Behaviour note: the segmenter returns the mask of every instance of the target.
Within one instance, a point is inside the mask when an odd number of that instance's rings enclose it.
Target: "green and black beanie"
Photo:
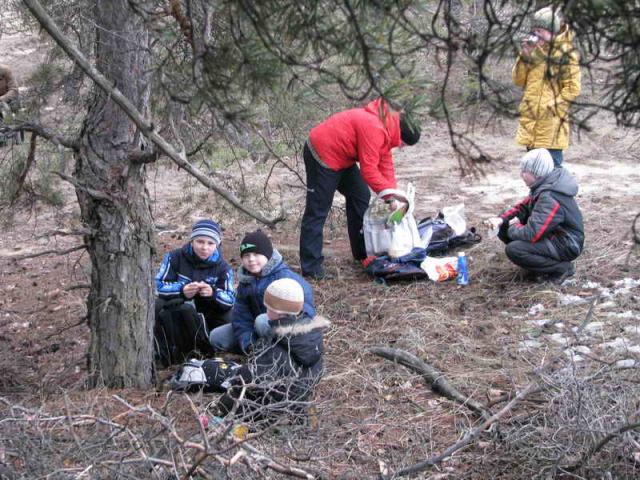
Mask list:
[[[246,234],[240,245],[240,254],[241,256],[248,253],[255,253],[263,255],[268,259],[271,258],[273,251],[273,247],[269,237],[260,230]]]

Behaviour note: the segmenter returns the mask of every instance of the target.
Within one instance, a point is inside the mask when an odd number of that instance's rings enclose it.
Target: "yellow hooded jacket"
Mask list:
[[[581,92],[581,76],[578,53],[572,46],[573,34],[565,25],[559,34],[548,43],[537,47],[527,58],[520,54],[512,71],[512,78],[515,85],[524,88],[523,97],[519,107],[519,124],[516,136],[517,143],[532,148],[565,149],[569,143],[569,106]]]

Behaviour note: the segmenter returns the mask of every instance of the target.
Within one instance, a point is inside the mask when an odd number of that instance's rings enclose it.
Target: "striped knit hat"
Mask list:
[[[281,278],[271,283],[265,291],[264,298],[264,302],[265,306],[276,313],[283,314],[297,315],[301,312],[304,304],[304,292],[302,287],[296,280],[289,278]]]
[[[207,237],[213,240],[216,244],[216,247],[220,245],[222,239],[222,235],[220,227],[217,223],[212,220],[208,219],[204,219],[196,222],[192,227],[192,231],[190,237],[191,241],[192,240],[197,237]]]
[[[550,173],[554,170],[554,162],[548,150],[543,148],[536,149],[533,149],[527,152],[521,159],[520,164],[521,172],[528,172],[537,178],[543,177]]]

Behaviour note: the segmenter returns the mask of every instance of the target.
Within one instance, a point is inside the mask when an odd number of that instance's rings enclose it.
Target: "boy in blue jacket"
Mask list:
[[[264,293],[268,286],[277,279],[290,278],[295,280],[302,286],[304,294],[303,312],[312,318],[316,315],[311,287],[301,276],[291,270],[289,266],[284,262],[280,253],[274,249],[270,240],[260,229],[246,235],[241,242],[240,251],[242,264],[238,270],[238,285],[236,301],[232,311],[231,325],[224,325],[213,330],[209,338],[212,346],[216,350],[247,354],[251,351],[255,342],[261,337],[271,335],[272,329],[261,314],[266,313],[266,308],[264,304]]]
[[[182,352],[188,344],[197,349],[198,337],[204,336],[204,348],[209,347],[207,340],[208,333],[212,328],[229,323],[231,310],[235,302],[235,292],[232,268],[224,261],[220,247],[222,237],[219,225],[210,219],[203,219],[193,225],[189,243],[166,254],[155,278],[157,295],[155,336],[157,341],[175,353],[168,359],[164,358],[163,363],[168,364],[182,361],[180,357],[189,352]],[[201,314],[204,319],[203,332],[194,331],[193,325],[199,320]],[[178,311],[183,320],[172,320],[173,316],[166,313]],[[180,332],[180,325],[184,326],[185,332]],[[175,345],[183,342],[185,346]]]

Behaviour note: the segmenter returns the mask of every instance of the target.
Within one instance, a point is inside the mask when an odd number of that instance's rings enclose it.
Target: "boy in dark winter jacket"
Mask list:
[[[244,387],[247,386],[242,401],[238,403],[236,413],[252,419],[272,417],[276,414],[286,413],[291,414],[302,413],[314,387],[323,374],[323,330],[329,326],[329,321],[321,316],[310,317],[303,310],[305,298],[303,288],[297,281],[291,278],[281,278],[269,284],[264,293],[264,303],[267,312],[257,317],[270,327],[270,333],[261,337],[254,344],[254,348],[247,364],[240,368],[228,391],[219,401],[219,414],[225,415],[232,410]]]
[[[276,280],[283,278],[290,278],[295,280],[302,286],[304,293],[304,300],[303,311],[312,319],[315,315],[312,290],[307,282],[289,268],[278,251],[274,249],[270,240],[260,229],[246,235],[240,244],[240,251],[242,264],[238,271],[238,278],[239,282],[236,302],[233,309],[231,325],[227,325],[214,329],[210,335],[211,345],[217,350],[239,353],[249,353],[253,347],[254,342],[262,336],[270,335],[270,327],[260,315],[266,312],[263,299],[265,291],[270,284]]]
[[[231,309],[235,302],[235,293],[232,268],[223,260],[220,244],[222,238],[219,225],[211,220],[200,220],[193,225],[189,243],[165,255],[155,279],[158,298],[156,302],[156,339],[161,338],[163,342],[173,343],[174,332],[170,332],[169,318],[164,316],[168,310],[179,310],[184,318],[184,324],[187,328],[198,319],[200,313],[204,317],[206,330],[201,335],[205,338],[204,346],[208,348],[207,333],[214,327],[229,323]],[[182,361],[179,357],[168,362]],[[170,349],[177,346],[169,345]]]
[[[545,149],[534,149],[526,153],[521,160],[521,177],[530,189],[530,195],[498,217],[487,221],[494,227],[499,227],[499,237],[506,245],[506,254],[513,263],[532,273],[545,275],[547,279],[559,283],[576,272],[572,261],[582,253],[584,242],[584,232],[582,214],[574,198],[578,191],[577,181],[565,168],[554,168],[554,162],[549,152]]]

